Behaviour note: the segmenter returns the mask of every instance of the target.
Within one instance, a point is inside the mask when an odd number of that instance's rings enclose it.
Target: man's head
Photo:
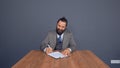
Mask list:
[[[61,35],[66,29],[67,27],[68,22],[66,18],[65,17],[61,17],[63,18],[58,19],[56,27],[56,30],[57,34]]]

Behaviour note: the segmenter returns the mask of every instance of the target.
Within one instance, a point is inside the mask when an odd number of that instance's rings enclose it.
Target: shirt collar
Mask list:
[[[64,34],[64,33],[62,34],[61,35],[62,38]],[[60,35],[58,35],[57,33],[57,39]]]

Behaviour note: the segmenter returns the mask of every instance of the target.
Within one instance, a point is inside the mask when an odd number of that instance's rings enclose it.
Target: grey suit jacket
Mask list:
[[[72,51],[75,50],[76,44],[73,37],[72,33],[68,30],[66,29],[64,33],[63,40],[62,50],[67,49],[65,48],[70,48]],[[41,50],[44,50],[48,45],[49,43],[50,46],[50,48],[51,46],[54,51],[56,44],[56,40],[57,34],[55,30],[54,31],[50,31],[46,37],[42,42],[41,46],[40,47]]]

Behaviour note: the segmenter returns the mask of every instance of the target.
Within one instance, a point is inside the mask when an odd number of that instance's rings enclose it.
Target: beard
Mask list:
[[[59,35],[63,34],[66,29],[62,30],[61,30],[57,28],[56,27],[56,31],[58,35]]]

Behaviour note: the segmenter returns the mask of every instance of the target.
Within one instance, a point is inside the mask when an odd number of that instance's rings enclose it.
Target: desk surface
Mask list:
[[[72,53],[70,57],[59,59],[55,59],[47,55],[41,51],[39,50],[33,50],[31,51],[25,56],[14,65],[13,64],[12,68],[111,68],[101,60],[94,54],[90,51],[89,50],[75,51]]]

